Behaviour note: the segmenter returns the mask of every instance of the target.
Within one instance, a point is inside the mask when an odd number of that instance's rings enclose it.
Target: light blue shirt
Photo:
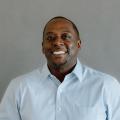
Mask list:
[[[71,73],[67,75],[62,83],[54,76],[50,73],[46,64],[41,71],[40,69],[34,71],[30,73],[19,77],[11,81],[10,85],[8,87],[0,105],[0,120],[120,120],[120,85],[115,78],[111,77],[112,76],[97,71],[84,65],[83,65],[78,61],[77,60],[77,65]]]

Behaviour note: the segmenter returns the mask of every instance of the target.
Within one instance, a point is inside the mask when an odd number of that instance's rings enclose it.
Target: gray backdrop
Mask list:
[[[20,75],[28,72],[38,67],[41,67],[45,61],[45,59],[41,51],[42,32],[44,24],[52,17],[57,15],[61,15],[69,18],[75,22],[79,29],[81,35],[82,43],[82,48],[79,57],[83,63],[89,66],[99,70],[110,74],[114,76],[120,81],[120,73],[119,75],[120,67],[120,55],[119,57],[120,49],[120,39],[119,41],[120,33],[120,0],[0,0],[0,100],[3,95],[6,88],[10,80]]]

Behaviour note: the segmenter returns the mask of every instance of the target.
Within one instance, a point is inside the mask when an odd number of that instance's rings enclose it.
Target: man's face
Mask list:
[[[49,66],[60,67],[61,65],[64,66],[68,67],[76,63],[78,53],[80,46],[80,41],[74,29],[73,28],[72,24],[68,21],[64,19],[58,18],[60,19],[55,19],[49,22],[46,27],[44,34],[43,42],[42,47],[44,55],[45,54],[47,61],[47,62]]]

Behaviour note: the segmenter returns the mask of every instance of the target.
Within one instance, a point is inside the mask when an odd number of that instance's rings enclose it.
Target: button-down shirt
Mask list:
[[[71,73],[67,75],[62,83],[54,76],[50,73],[47,67],[47,63],[42,70],[38,69],[28,74],[20,76],[13,80],[11,82],[8,87],[0,105],[0,120],[120,120],[120,85],[116,79],[111,76],[97,71],[84,65],[82,65],[78,60],[77,63],[74,69]]]

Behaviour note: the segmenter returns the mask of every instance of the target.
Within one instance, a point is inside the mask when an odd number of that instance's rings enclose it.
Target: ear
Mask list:
[[[44,55],[44,50],[43,43],[42,41],[42,51]]]
[[[77,43],[78,48],[81,48],[81,40],[78,40]]]

